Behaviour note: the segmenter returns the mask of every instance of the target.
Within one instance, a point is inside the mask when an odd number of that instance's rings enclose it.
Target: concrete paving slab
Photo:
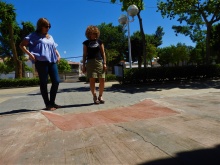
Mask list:
[[[219,96],[220,90],[219,81],[210,81],[179,84],[166,84],[142,86],[121,86],[116,83],[107,84],[104,96],[107,104],[101,105],[93,105],[91,96],[88,84],[82,83],[61,83],[57,97],[57,102],[62,105],[62,108],[52,112],[41,111],[44,107],[38,88],[27,89],[24,93],[22,89],[16,90],[10,89],[10,93],[5,90],[0,95],[0,100],[4,99],[0,104],[0,164],[8,164],[12,165],[23,164],[100,164],[104,165],[115,164],[141,164],[145,165],[160,164],[178,165],[199,164],[215,165],[220,164],[220,133]],[[89,123],[85,128],[85,122]],[[114,117],[110,117],[113,113]],[[159,113],[159,110],[164,113]]]

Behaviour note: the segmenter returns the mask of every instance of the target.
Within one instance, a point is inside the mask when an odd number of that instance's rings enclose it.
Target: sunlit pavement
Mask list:
[[[93,105],[91,94],[89,90],[89,84],[81,82],[73,83],[61,83],[59,89],[57,96],[57,103],[63,106],[55,111],[45,111],[41,96],[39,92],[39,87],[7,89],[0,89],[0,164],[87,164],[108,164],[112,165],[125,164],[144,164],[149,165],[154,164],[165,165],[199,164],[216,165],[220,163],[220,85],[219,80],[209,81],[187,83],[151,84],[143,85],[122,86],[115,82],[107,82],[104,95],[105,104]]]

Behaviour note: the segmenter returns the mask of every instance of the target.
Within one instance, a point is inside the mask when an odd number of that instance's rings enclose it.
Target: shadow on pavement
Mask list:
[[[4,112],[0,112],[0,116],[3,115],[10,115],[24,113],[33,112],[37,112],[42,110],[47,111],[48,111],[50,110],[46,110],[46,108],[42,109],[36,110],[34,110],[23,109],[15,110]],[[66,105],[61,106],[60,108],[65,108],[78,107],[89,106],[93,105],[93,103],[90,103],[86,104],[80,104]]]
[[[126,85],[116,84],[113,85],[112,88],[127,89],[125,88],[136,89],[141,91],[144,89],[149,90],[156,90],[154,91],[161,90],[168,90],[173,88],[188,89],[196,90],[203,89],[213,88],[220,89],[220,80],[206,80],[202,81],[202,80],[200,81],[190,81],[172,82],[168,82],[162,83],[164,82],[158,83],[154,82],[156,83],[138,84],[130,84]],[[142,90],[140,90],[141,88]]]
[[[0,112],[0,115],[8,115],[21,113],[34,112],[40,111],[38,110],[34,110],[22,109],[18,109],[20,110],[15,110],[4,112]]]
[[[90,103],[86,104],[80,104],[66,105],[59,107],[61,108],[67,108],[76,107],[89,106],[93,105],[95,103]]]
[[[32,93],[27,95],[32,96],[41,95],[41,93],[33,93],[35,94]]]
[[[218,145],[214,148],[206,149],[195,150],[193,151],[177,153],[176,157],[165,159],[161,159],[153,161],[142,163],[138,165],[220,165],[220,145]]]
[[[148,91],[156,91],[169,90],[174,88],[187,89],[197,90],[202,89],[206,89],[211,88],[220,89],[220,80],[205,80],[207,81],[203,81],[183,82],[172,82],[160,83],[140,84],[132,84],[128,85],[114,84],[110,87],[105,87],[105,91],[111,92],[130,93],[128,94],[142,93]],[[58,93],[67,92],[85,92],[90,91],[89,85],[88,87],[65,88],[61,89],[58,90]],[[98,91],[98,86],[97,89]]]

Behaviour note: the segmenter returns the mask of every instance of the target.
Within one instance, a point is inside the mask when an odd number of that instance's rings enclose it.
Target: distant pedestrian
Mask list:
[[[46,110],[50,110],[52,111],[60,107],[59,105],[55,104],[55,100],[60,80],[58,72],[57,61],[58,63],[60,59],[60,55],[57,49],[56,50],[57,45],[54,40],[53,38],[48,32],[51,27],[51,25],[49,21],[45,18],[40,18],[37,22],[37,27],[36,31],[26,36],[20,44],[20,47],[24,53],[26,53],[35,65],[37,71],[39,76],[40,82],[40,89],[44,102],[46,106]],[[52,83],[50,91],[50,97],[49,99],[47,86],[48,80],[48,74],[50,77],[50,79]]]
[[[107,68],[106,65],[106,58],[105,53],[104,46],[103,42],[99,39],[100,33],[99,29],[95,26],[91,25],[89,26],[88,26],[86,30],[85,35],[87,39],[83,43],[83,67],[82,71],[87,74],[87,78],[89,78],[90,88],[93,98],[94,103],[97,104],[101,103],[101,104],[105,103],[102,96],[103,96],[104,89],[105,83],[105,72]],[[99,81],[99,95],[97,98],[95,84],[97,77]]]

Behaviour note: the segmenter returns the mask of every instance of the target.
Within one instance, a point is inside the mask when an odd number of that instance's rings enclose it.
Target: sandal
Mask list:
[[[51,111],[53,111],[57,109],[53,106],[49,105],[48,106],[47,105],[45,109]]]
[[[104,104],[105,102],[106,101],[102,99],[102,95],[99,95],[98,99],[100,103],[100,104]]]
[[[93,98],[94,104],[99,104],[100,103],[99,100],[98,100],[96,95],[94,95]]]

